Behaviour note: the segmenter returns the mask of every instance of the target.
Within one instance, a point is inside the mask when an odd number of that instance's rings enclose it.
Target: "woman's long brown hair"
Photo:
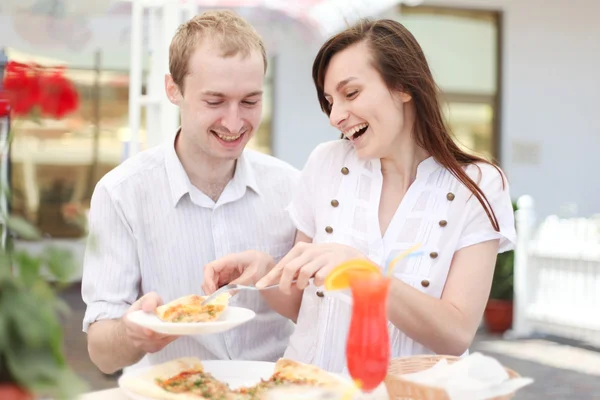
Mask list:
[[[460,149],[450,135],[449,130],[442,116],[437,87],[422,49],[414,37],[401,23],[386,19],[374,21],[366,19],[330,38],[320,49],[313,64],[313,77],[322,111],[330,115],[330,106],[324,95],[324,86],[325,74],[331,59],[335,54],[354,44],[365,41],[372,54],[374,65],[391,91],[409,93],[412,97],[416,114],[414,132],[416,143],[428,152],[440,164],[448,170],[462,183],[466,186],[482,205],[495,231],[500,231],[498,222],[490,204],[484,193],[462,168],[465,165],[481,162],[494,166],[501,175],[504,183],[504,177],[498,167],[485,159],[467,153]]]

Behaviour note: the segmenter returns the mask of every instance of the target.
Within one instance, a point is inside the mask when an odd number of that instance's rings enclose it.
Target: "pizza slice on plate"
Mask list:
[[[119,383],[121,387],[136,394],[153,399],[172,400],[228,400],[231,392],[228,385],[215,379],[211,374],[204,371],[202,364],[197,358],[189,357],[178,359],[155,366],[145,373],[128,376],[124,376]]]
[[[150,399],[173,400],[263,400],[270,390],[283,388],[290,389],[292,394],[294,389],[313,388],[319,388],[338,393],[346,392],[349,384],[340,377],[328,373],[315,366],[305,364],[286,359],[280,359],[275,365],[274,373],[269,379],[260,381],[256,385],[232,390],[227,383],[218,380],[205,370],[201,362],[196,358],[188,357],[153,366],[146,372],[123,377],[119,382],[120,387],[130,392]]]
[[[224,293],[207,304],[202,306],[202,303],[206,297],[197,295],[189,295],[174,300],[157,308],[156,313],[159,319],[165,322],[178,322],[182,323],[199,322],[208,322],[216,320],[224,312],[228,305],[228,301],[231,296],[229,293]]]
[[[235,393],[247,396],[239,399],[245,398],[251,400],[260,400],[263,394],[272,389],[287,387],[310,387],[328,389],[332,391],[341,393],[346,391],[349,384],[340,377],[331,374],[315,366],[294,361],[287,359],[279,359],[275,365],[275,369],[273,374],[268,380],[264,380],[253,386],[240,388],[233,391]]]

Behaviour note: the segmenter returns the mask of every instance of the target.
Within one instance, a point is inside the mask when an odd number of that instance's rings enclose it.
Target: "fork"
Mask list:
[[[252,286],[236,284],[230,284],[223,286],[216,291],[212,294],[207,297],[200,305],[204,305],[208,303],[213,300],[220,295],[226,292],[232,292],[232,291],[236,292],[240,290],[250,290],[259,291],[271,289],[279,286],[279,283],[271,285],[262,288],[257,288],[256,286]],[[292,283],[296,283],[296,280],[293,280]]]

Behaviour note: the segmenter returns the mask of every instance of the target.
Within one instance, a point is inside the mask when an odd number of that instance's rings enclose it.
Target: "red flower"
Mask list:
[[[73,83],[64,76],[64,67],[50,69],[42,67],[36,64],[25,64],[12,61],[7,64],[4,77],[3,90],[0,97],[9,100],[14,115],[25,116],[32,112],[38,106],[42,114],[56,118],[60,118],[77,109],[79,101],[78,95]]]
[[[0,93],[0,118],[5,117],[10,115],[10,103],[8,99],[3,97],[3,93]]]
[[[6,67],[3,88],[4,92],[3,96],[9,100],[13,112],[17,115],[26,115],[30,113],[38,102],[40,91],[39,80],[34,67],[19,63],[13,62],[9,62]]]
[[[78,94],[75,88],[70,81],[68,81],[60,71],[55,71],[41,76],[40,80],[41,94],[39,100],[39,104],[43,114],[57,118],[61,118],[72,111],[76,110],[78,103]]]

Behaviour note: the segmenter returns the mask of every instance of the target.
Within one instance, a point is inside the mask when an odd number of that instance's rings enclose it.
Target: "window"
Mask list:
[[[80,97],[80,107],[76,112],[61,120],[43,119],[39,125],[26,119],[14,121],[13,126],[16,131],[11,152],[12,210],[38,226],[42,232],[56,238],[79,237],[84,234],[80,227],[67,222],[60,211],[67,203],[78,203],[87,209],[93,189],[100,177],[120,163],[125,143],[128,120],[128,74],[123,72],[70,69],[67,74],[74,82]]]
[[[496,11],[454,9],[434,6],[401,6],[399,19],[413,34],[421,45],[426,56],[435,79],[442,91],[441,96],[444,112],[451,130],[460,146],[466,150],[489,159],[499,160],[499,130],[501,61],[500,34],[501,15]]]
[[[248,143],[248,148],[249,148],[268,154],[272,154],[272,142],[271,138],[272,126],[273,104],[273,70],[275,63],[273,59],[269,59],[268,66],[263,87],[263,99],[262,122],[254,136]]]
[[[128,71],[77,69],[68,69],[68,76],[75,82],[80,98],[80,106],[77,112],[61,120],[42,120],[40,125],[24,119],[14,121],[13,126],[18,132],[14,137],[11,153],[11,206],[14,213],[24,217],[52,238],[82,238],[85,233],[80,226],[69,223],[62,213],[63,207],[68,204],[78,204],[88,210],[92,193],[99,179],[123,161],[123,155],[130,139],[128,116],[129,100],[129,75]],[[272,74],[268,73],[265,80],[263,114],[263,122],[248,147],[271,154]],[[146,147],[146,125],[145,108],[142,108],[140,137],[142,150]]]

